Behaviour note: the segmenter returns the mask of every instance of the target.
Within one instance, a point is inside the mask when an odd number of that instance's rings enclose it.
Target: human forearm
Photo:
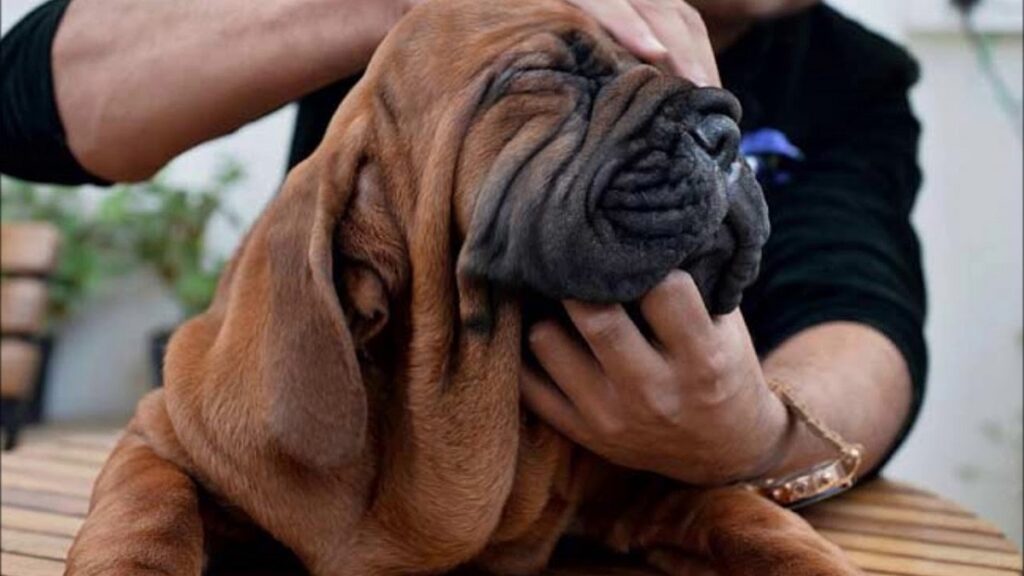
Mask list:
[[[164,0],[141,3],[133,0],[73,0],[54,39],[53,64],[56,99],[70,147],[80,163],[92,172],[109,180],[137,180],[150,176],[174,156],[195,145],[228,132],[308,92],[360,70],[391,25],[401,16],[405,2],[396,0]]]
[[[891,450],[906,422],[912,406],[912,387],[906,363],[896,346],[886,337],[866,325],[848,322],[833,322],[809,328],[788,339],[763,360],[762,366],[766,379],[776,379],[788,385],[799,398],[807,403],[812,413],[849,441],[864,445],[865,457],[861,475],[876,468]],[[780,459],[770,474],[775,476],[806,469],[824,460],[836,457],[830,448],[812,435],[806,426],[798,425],[793,428],[780,452]]]

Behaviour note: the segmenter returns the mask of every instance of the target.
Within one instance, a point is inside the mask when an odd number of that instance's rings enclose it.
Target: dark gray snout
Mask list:
[[[626,302],[639,298],[674,268],[692,269],[710,310],[720,313],[737,306],[742,289],[756,277],[761,248],[768,235],[767,213],[761,191],[745,162],[739,156],[741,107],[735,97],[721,89],[695,88],[681,80],[637,69],[607,84],[594,98],[587,122],[565,120],[563,132],[537,146],[515,178],[500,191],[484,190],[463,255],[463,270],[500,285],[524,287],[551,299],[570,298],[595,302]]]

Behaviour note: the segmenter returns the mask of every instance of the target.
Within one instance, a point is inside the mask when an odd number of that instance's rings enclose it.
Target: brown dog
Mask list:
[[[255,554],[272,539],[286,546],[316,576],[439,573],[465,565],[500,574],[531,574],[544,568],[557,541],[570,531],[588,535],[613,548],[659,558],[696,557],[723,574],[742,576],[833,576],[859,573],[800,518],[742,489],[688,490],[656,476],[619,469],[579,449],[521,412],[518,393],[522,327],[526,304],[570,297],[599,301],[632,301],[676,266],[691,269],[712,309],[731,310],[754,273],[768,228],[762,197],[736,152],[738,105],[722,90],[698,89],[637,62],[581,13],[559,0],[490,3],[477,0],[435,0],[411,12],[381,45],[364,78],[340,107],[319,150],[289,175],[282,192],[255,225],[225,274],[210,310],[178,329],[168,353],[165,390],[147,396],[96,484],[88,517],[70,553],[68,575],[197,574],[234,543]]]

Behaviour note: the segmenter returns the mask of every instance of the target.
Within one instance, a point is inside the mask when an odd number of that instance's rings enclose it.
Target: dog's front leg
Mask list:
[[[175,465],[157,455],[141,436],[130,427],[111,455],[95,484],[88,516],[69,553],[65,576],[133,576],[154,575],[199,576],[202,571],[204,558],[202,525],[197,490],[193,480]]]
[[[732,576],[859,576],[864,574],[851,563],[842,550],[821,536],[801,517],[754,493],[735,488],[712,490],[679,490],[662,499],[635,523],[631,530],[633,534],[633,546],[650,552],[663,561],[678,553],[700,560],[704,570],[710,568],[720,574]],[[688,576],[694,572],[684,571],[672,576]],[[672,563],[655,562],[664,568]]]

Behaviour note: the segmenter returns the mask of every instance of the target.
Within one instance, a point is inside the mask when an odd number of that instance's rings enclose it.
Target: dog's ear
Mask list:
[[[284,192],[265,217],[266,317],[262,325],[262,387],[267,424],[273,439],[286,454],[308,466],[331,467],[353,460],[364,449],[368,417],[367,397],[357,357],[357,343],[375,334],[387,319],[387,302],[382,285],[373,270],[343,259],[338,251],[338,226],[347,226],[347,217],[361,184],[360,171],[363,130],[351,126],[335,149],[322,151],[288,177]]]
[[[224,272],[209,310],[178,327],[169,346],[165,366],[165,391],[170,412],[182,421],[199,419],[210,451],[260,450],[304,466],[324,469],[360,461],[367,448],[369,405],[359,355],[383,329],[390,316],[388,295],[404,278],[407,254],[390,211],[383,177],[369,157],[370,123],[361,101],[351,101],[350,94],[317,152],[290,172],[281,190],[256,222]]]

